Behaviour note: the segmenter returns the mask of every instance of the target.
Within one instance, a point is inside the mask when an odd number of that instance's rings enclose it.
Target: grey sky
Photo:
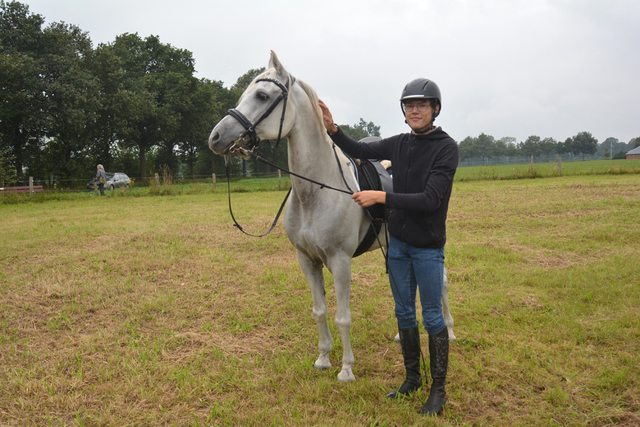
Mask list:
[[[313,86],[332,111],[337,123],[356,124],[361,117],[380,126],[383,137],[407,131],[398,102],[404,84],[419,76],[437,81],[443,96],[443,112],[436,122],[458,141],[484,132],[497,138],[512,136],[523,142],[530,134],[562,140],[586,130],[601,142],[611,136],[625,142],[640,135],[640,0],[314,0],[186,0],[174,1],[108,0],[24,0],[32,12],[44,15],[47,23],[64,20],[87,31],[95,44],[112,42],[119,33],[136,32],[141,36],[158,35],[161,41],[193,52],[199,77],[223,81],[227,88],[249,69],[266,66],[272,49],[290,72]]]

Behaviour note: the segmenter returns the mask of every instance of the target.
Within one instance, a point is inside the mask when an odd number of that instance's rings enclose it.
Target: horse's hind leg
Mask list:
[[[317,324],[319,340],[318,342],[319,356],[315,362],[314,367],[320,370],[328,369],[332,366],[329,357],[333,343],[328,324],[327,317],[327,309],[325,295],[323,271],[323,262],[310,259],[298,250],[298,259],[302,270],[306,278],[312,294],[313,309],[312,312],[313,317]]]
[[[450,313],[448,295],[448,277],[446,268],[444,268],[443,282],[442,297],[442,303],[443,313],[446,325],[448,330],[449,340],[454,342],[456,339],[453,330],[453,326],[454,322],[452,317]]]
[[[350,308],[351,278],[351,257],[345,254],[335,256],[328,261],[328,267],[333,276],[336,295],[336,309],[335,324],[341,335],[343,348],[342,369],[338,376],[338,381],[354,381],[355,379],[352,369],[354,362],[354,357],[350,342],[351,315]]]

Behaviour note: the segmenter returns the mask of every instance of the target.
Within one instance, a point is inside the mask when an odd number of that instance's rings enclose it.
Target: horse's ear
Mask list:
[[[289,78],[289,74],[279,60],[277,56],[274,51],[271,51],[271,54],[269,62],[269,68],[273,68],[276,70],[279,80],[283,82],[287,82]]]

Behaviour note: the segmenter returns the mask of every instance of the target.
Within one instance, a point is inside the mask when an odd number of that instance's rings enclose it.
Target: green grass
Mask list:
[[[640,278],[636,261],[640,258],[640,180],[636,174],[551,177],[547,179],[470,181],[455,182],[450,209],[446,263],[449,273],[451,309],[458,341],[452,345],[448,386],[449,402],[442,417],[426,420],[417,414],[428,391],[401,402],[389,402],[383,395],[402,381],[401,354],[393,340],[396,330],[392,300],[380,253],[365,254],[353,261],[352,328],[356,383],[337,383],[341,352],[339,337],[330,319],[335,343],[331,370],[320,373],[311,368],[317,355],[317,331],[311,315],[311,296],[281,223],[268,238],[255,239],[244,236],[231,225],[225,187],[162,192],[135,195],[135,190],[98,198],[84,193],[71,197],[0,205],[3,226],[0,230],[0,425],[171,426],[237,425],[370,425],[578,426],[637,425],[640,421]],[[234,214],[248,232],[266,231],[282,199],[284,191],[254,191],[233,194]],[[335,293],[327,273],[327,296],[331,319],[335,312]]]
[[[538,178],[545,178],[563,176],[606,175],[640,174],[640,160],[601,160],[562,162],[560,172],[557,162],[534,163],[532,171],[530,164],[508,164],[498,165],[465,167],[465,163],[461,162],[455,177],[455,181],[494,180],[504,180]]]

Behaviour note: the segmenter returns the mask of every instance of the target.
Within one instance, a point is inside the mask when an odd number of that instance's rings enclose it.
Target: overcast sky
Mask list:
[[[625,142],[640,135],[640,0],[210,0],[24,0],[31,12],[43,15],[47,23],[65,21],[87,31],[95,45],[112,42],[118,34],[137,32],[140,36],[159,35],[161,42],[192,51],[196,62],[197,77],[223,81],[227,88],[249,69],[267,66],[270,50],[274,50],[288,71],[311,85],[331,109],[337,123],[355,124],[362,118],[381,126],[382,137],[408,131],[397,101],[405,84],[416,77],[430,78],[440,86],[443,98],[443,111],[437,121],[456,141],[485,132],[497,138],[511,136],[522,142],[531,134],[563,140],[585,130],[601,142],[610,136]]]

